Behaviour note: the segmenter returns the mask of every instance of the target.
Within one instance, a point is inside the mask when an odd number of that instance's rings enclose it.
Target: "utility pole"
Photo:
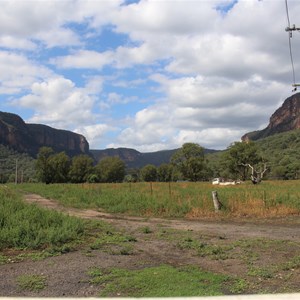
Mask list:
[[[18,182],[18,159],[16,159],[16,163],[15,172],[16,170],[15,175],[15,184],[19,183]]]

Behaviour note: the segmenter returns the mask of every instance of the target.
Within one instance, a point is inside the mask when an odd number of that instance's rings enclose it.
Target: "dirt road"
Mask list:
[[[281,220],[275,220],[268,224],[263,223],[258,220],[255,222],[240,222],[242,221],[228,223],[228,221],[219,222],[211,221],[189,220],[173,220],[154,218],[133,217],[121,215],[112,214],[91,210],[68,208],[62,207],[56,200],[47,199],[35,194],[28,194],[23,198],[30,203],[35,203],[44,207],[61,211],[70,215],[82,218],[93,219],[103,219],[107,222],[126,229],[132,229],[142,226],[146,226],[158,224],[165,227],[181,230],[188,230],[197,231],[206,234],[225,236],[229,238],[264,238],[280,240],[287,240],[300,241],[300,223],[298,223],[298,217],[294,220],[293,224],[283,224]]]

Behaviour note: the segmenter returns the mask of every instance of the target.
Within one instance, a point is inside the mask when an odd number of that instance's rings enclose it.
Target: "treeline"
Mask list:
[[[187,143],[174,153],[170,160],[170,163],[163,164],[158,167],[149,164],[138,170],[127,170],[123,161],[118,157],[108,157],[101,159],[94,167],[92,158],[86,155],[82,155],[76,156],[71,159],[63,152],[59,153],[54,153],[52,149],[47,147],[41,148],[37,156],[36,165],[37,179],[42,182],[48,183],[66,183],[64,182],[79,183],[89,182],[91,183],[104,182],[108,183],[125,181],[130,182],[142,181],[151,182],[157,181],[164,182],[183,180],[195,182],[198,181],[207,181],[216,176],[221,176],[227,178],[245,180],[250,178],[248,164],[258,169],[260,164],[264,164],[265,160],[259,153],[257,146],[254,142],[246,143],[240,142],[236,142],[223,152],[219,159],[215,161],[209,160],[204,156],[204,148],[197,144],[193,143]]]
[[[37,155],[36,168],[37,179],[42,182],[49,184],[50,183],[66,183],[64,182],[78,183],[91,182],[89,183],[100,182],[122,182],[125,175],[125,164],[119,157],[107,157],[103,159],[95,166],[93,158],[87,155],[82,155],[76,156],[71,159],[64,152],[58,153],[54,153],[52,149],[48,147],[42,147]]]
[[[25,154],[18,153],[0,144],[0,182],[29,182],[36,181],[50,183],[117,182],[156,181],[165,182],[182,180],[195,181],[208,181],[215,177],[221,177],[234,180],[245,180],[250,179],[252,170],[247,166],[251,165],[258,172],[263,166],[267,166],[267,171],[263,177],[270,179],[282,179],[287,180],[300,178],[300,129],[290,132],[279,134],[254,142],[236,142],[232,144],[224,151],[204,155],[204,148],[194,143],[186,143],[172,156],[169,163],[164,163],[157,167],[149,164],[139,169],[127,169],[124,162],[118,157],[105,157],[95,165],[94,159],[87,155],[81,155],[70,158],[64,152],[54,153],[52,149],[47,147],[41,147],[36,160]]]

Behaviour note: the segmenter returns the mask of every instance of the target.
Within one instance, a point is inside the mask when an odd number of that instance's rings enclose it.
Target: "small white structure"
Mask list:
[[[214,178],[212,181],[213,186],[214,185],[218,185],[220,182],[220,178]]]
[[[226,181],[220,178],[215,178],[212,180],[212,184],[215,185],[219,185],[223,186],[232,185],[240,184],[241,182],[239,180],[237,181],[230,180]]]

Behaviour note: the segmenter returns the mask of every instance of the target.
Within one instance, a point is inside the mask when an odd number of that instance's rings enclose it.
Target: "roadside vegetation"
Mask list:
[[[36,193],[49,198],[57,199],[63,205],[69,207],[97,209],[112,213],[123,213],[141,216],[176,217],[196,218],[203,217],[211,218],[254,217],[266,217],[266,218],[283,216],[296,215],[300,215],[300,196],[299,181],[265,181],[259,185],[254,185],[249,182],[234,186],[214,186],[210,183],[200,182],[196,183],[190,182],[162,183],[142,183],[96,184],[82,184],[78,185],[68,184],[54,184],[50,185],[40,184],[25,184],[16,187],[29,192]],[[217,217],[215,214],[212,199],[212,193],[213,189],[217,191],[223,207]]]
[[[50,211],[37,207],[39,206],[25,204],[22,200],[20,195],[8,188],[0,188],[0,195],[0,250],[9,248],[26,249],[42,249],[48,247],[60,247],[70,242],[77,240],[83,235],[84,229],[84,223],[82,220],[67,216],[55,211]]]
[[[39,259],[54,255],[70,252],[81,248],[83,244],[89,244],[91,248],[106,248],[110,252],[109,247],[115,244],[119,244],[125,249],[129,248],[127,244],[135,240],[129,236],[124,235],[105,222],[101,221],[84,220],[79,218],[69,216],[54,210],[49,210],[39,207],[34,204],[26,204],[22,199],[22,195],[8,187],[1,186],[0,189],[0,265],[9,261],[9,249],[15,249],[15,253],[13,261],[19,261],[26,258]]]

